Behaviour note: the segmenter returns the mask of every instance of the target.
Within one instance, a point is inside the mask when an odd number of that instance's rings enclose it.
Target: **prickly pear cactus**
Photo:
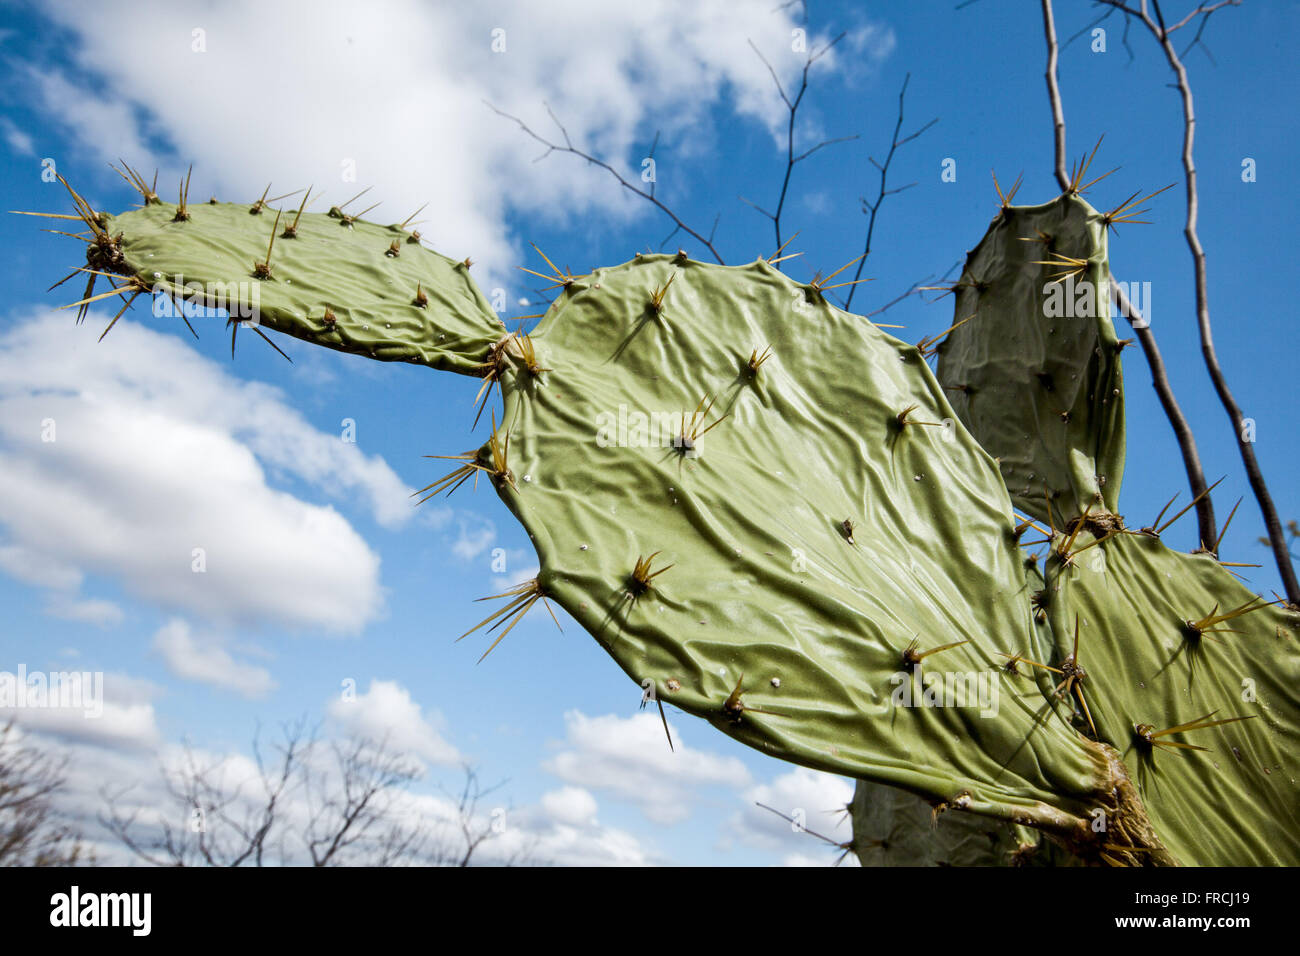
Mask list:
[[[426,250],[400,226],[376,227],[337,208],[325,215],[243,206],[170,207],[144,189],[144,207],[114,218],[95,212],[72,194],[88,230],[88,269],[115,282],[119,294],[225,288],[233,312],[255,311],[262,329],[377,358],[413,361],[481,377],[485,402],[497,387],[505,404],[487,442],[423,490],[428,498],[484,477],[528,531],[541,561],[539,577],[502,595],[503,603],[481,626],[489,652],[539,600],[560,603],[638,685],[761,752],[912,794],[946,816],[974,813],[1012,836],[1031,826],[1080,861],[1132,864],[1299,861],[1295,768],[1284,755],[1296,752],[1294,615],[1251,602],[1212,557],[1170,555],[1154,537],[1128,534],[1113,509],[1123,452],[1117,361],[1101,326],[1034,342],[1055,387],[1034,393],[1037,443],[1022,465],[1052,475],[1044,568],[1025,557],[1004,474],[977,437],[997,416],[962,418],[916,348],[829,304],[822,283],[796,284],[764,260],[735,268],[649,255],[583,276],[554,272],[555,301],[530,335],[506,334],[461,265]],[[1037,222],[1063,254],[1086,259],[1085,273],[1100,279],[1106,263],[1091,216],[1072,197],[1029,212],[1007,207],[995,229]],[[1027,247],[1008,231],[990,262],[1017,262],[978,280],[1030,290]],[[968,361],[966,403],[996,394],[996,369],[1032,366],[1023,355],[1008,366]],[[982,306],[971,324],[982,336],[1005,317]],[[1047,410],[1063,400],[1072,415],[1050,434]],[[1197,833],[1208,812],[1223,828],[1209,841]],[[1026,372],[1008,395],[1043,383]],[[985,441],[1022,428],[990,424]]]
[[[969,253],[960,279],[954,287],[956,326],[938,348],[938,376],[963,424],[997,460],[1015,508],[1044,522],[1077,515],[1099,496],[1109,511],[1117,510],[1125,451],[1120,345],[1110,322],[1106,224],[1104,216],[1076,194],[1064,194],[1040,206],[1003,206],[982,241]]]

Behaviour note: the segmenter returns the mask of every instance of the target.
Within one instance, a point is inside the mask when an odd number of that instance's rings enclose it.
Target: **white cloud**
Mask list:
[[[50,589],[73,591],[80,587],[84,576],[76,567],[44,552],[14,545],[0,546],[0,569],[17,579],[26,583]]]
[[[347,700],[340,697],[332,700],[327,707],[328,714],[338,725],[349,733],[368,738],[377,743],[384,742],[390,751],[418,756],[434,764],[448,765],[457,763],[462,759],[456,748],[444,739],[438,727],[443,721],[435,714],[425,715],[408,690],[396,682],[372,679],[366,692]]]
[[[595,798],[583,788],[566,787],[544,794],[539,805],[513,809],[500,816],[502,830],[481,846],[477,859],[481,864],[524,863],[535,865],[581,866],[645,866],[665,862],[654,852],[643,845],[637,836],[624,830],[600,824],[596,818],[597,806]],[[489,821],[493,812],[500,814],[504,808],[492,807],[479,816]]]
[[[768,782],[754,785],[743,794],[743,807],[726,826],[727,833],[739,842],[760,849],[784,853],[784,865],[828,865],[835,862],[841,853],[814,835],[813,831],[839,844],[852,838],[851,820],[843,811],[853,798],[853,783],[844,778],[802,767],[795,768]],[[798,830],[778,812],[801,823],[803,830]],[[851,853],[844,863],[857,861]]]
[[[31,136],[19,128],[9,118],[2,118],[0,122],[0,127],[6,142],[12,151],[22,156],[35,156],[34,142]]]
[[[459,530],[458,536],[451,546],[453,554],[463,562],[468,563],[480,556],[496,539],[497,534],[495,524],[490,520],[468,513],[463,513],[458,520]]]
[[[568,786],[545,793],[541,800],[542,809],[557,822],[571,826],[583,826],[595,821],[597,810],[597,801],[589,791],[579,787]]]
[[[122,31],[115,10],[66,2],[42,8],[80,39],[68,55],[100,78],[92,85],[78,85],[57,66],[31,67],[29,82],[37,99],[103,159],[156,165],[144,144],[159,133],[175,147],[175,159],[161,156],[162,182],[173,183],[193,158],[202,194],[252,198],[270,180],[291,187],[332,182],[321,203],[339,202],[361,187],[338,181],[344,163],[354,163],[358,182],[375,185],[369,199],[384,201],[376,215],[395,222],[427,200],[433,213],[423,230],[431,245],[456,259],[471,253],[493,276],[505,277],[518,260],[505,220],[511,208],[560,223],[594,215],[618,219],[655,213],[619,188],[607,174],[565,155],[534,163],[543,149],[485,105],[485,100],[524,119],[540,133],[560,138],[543,105],[548,102],[575,141],[634,177],[655,130],[662,132],[659,156],[705,150],[713,143],[709,112],[724,102],[779,137],[787,116],[767,69],[748,43],[751,39],[790,88],[806,56],[792,48],[792,12],[766,0],[703,4],[658,0],[616,4],[565,0],[544,4],[516,0],[492,5],[334,2],[266,4],[252,0],[221,5],[154,0],[132,8],[149,31]],[[846,43],[823,59],[817,69],[861,69],[861,63],[888,55],[893,35],[873,28],[856,28]],[[241,130],[257,149],[229,150],[230,130]],[[192,51],[195,26],[205,30],[206,53]],[[504,52],[493,52],[494,30],[503,30]]]
[[[423,526],[435,530],[440,530],[450,523],[455,513],[454,509],[449,506],[438,506],[432,501],[426,501],[419,509],[417,513],[419,521]]]
[[[105,627],[120,624],[124,618],[124,613],[115,603],[104,600],[94,599],[65,602],[57,599],[50,602],[46,608],[46,613],[58,618]]]
[[[69,327],[66,313],[22,322],[0,337],[0,524],[9,539],[0,549],[0,570],[71,596],[88,572],[116,577],[131,594],[218,625],[273,623],[351,634],[382,612],[378,556],[335,508],[307,502],[269,486],[264,467],[306,482],[325,496],[356,496],[369,503],[377,521],[392,526],[409,519],[408,489],[378,456],[364,457],[355,445],[314,429],[270,387],[233,378],[178,338],[153,332],[123,319],[99,345],[91,326]],[[195,573],[197,547],[206,571]]]
[[[162,657],[169,671],[177,677],[236,692],[247,698],[262,698],[277,686],[267,669],[237,661],[209,634],[200,639],[195,637],[188,622],[180,619],[172,619],[156,632],[152,646]]]
[[[561,823],[546,825],[529,820],[515,830],[507,830],[499,843],[485,844],[484,860],[507,858],[515,846],[526,848],[531,861],[541,864],[590,867],[627,866],[645,866],[663,862],[634,835],[622,829],[599,826],[577,827]]]
[[[847,32],[844,41],[856,56],[850,58],[849,62],[858,67],[870,67],[879,63],[891,55],[896,46],[896,36],[890,27],[876,24],[866,23]]]
[[[540,573],[540,566],[535,563],[518,563],[534,556],[519,553],[513,550],[509,553],[511,570],[505,573],[505,585],[499,590],[503,591],[534,579]]]
[[[674,824],[688,818],[701,789],[709,786],[742,787],[750,783],[750,775],[741,760],[689,748],[674,727],[674,751],[670,751],[658,713],[644,712],[626,719],[613,715],[589,717],[577,711],[566,712],[566,748],[544,763],[542,767],[568,783],[603,791],[639,807],[650,821],[661,824]]]
[[[83,698],[69,706],[0,706],[0,725],[12,718],[25,730],[61,738],[66,741],[81,742],[100,748],[133,750],[155,746],[159,736],[152,699],[159,691],[152,683],[117,673],[106,673],[83,682]],[[102,690],[97,705],[94,699]]]
[[[144,137],[139,134],[137,121],[128,103],[101,95],[76,84],[60,72],[43,72],[30,65],[24,65],[29,82],[33,82],[44,105],[70,127],[82,135],[96,137],[95,141],[121,149],[123,156],[147,155]]]
[[[782,865],[791,868],[823,868],[836,862],[843,851],[827,849],[827,853],[831,856],[802,853],[794,853],[788,854],[782,858]],[[857,859],[852,853],[842,859],[840,866],[854,867],[860,865]]]

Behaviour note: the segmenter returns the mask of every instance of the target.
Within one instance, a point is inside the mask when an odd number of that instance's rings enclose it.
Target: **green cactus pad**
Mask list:
[[[814,289],[794,283],[764,261],[730,269],[671,256],[646,256],[570,283],[532,336],[544,376],[518,370],[502,379],[513,482],[497,482],[498,492],[527,528],[541,558],[540,588],[574,616],[637,683],[652,682],[658,696],[760,750],[816,768],[902,787],[939,803],[1070,832],[1110,785],[1108,762],[1058,718],[1044,720],[1042,701],[1021,698],[997,654],[1026,642],[1035,627],[1008,499],[994,463],[962,427],[918,350],[827,304]],[[983,675],[999,693],[995,717],[974,706],[894,706],[892,695],[906,685],[921,689],[926,672]],[[674,444],[683,416],[689,424],[708,395],[714,405],[697,423],[713,427],[690,456]],[[913,641],[919,651],[966,641],[922,662],[916,677],[905,679],[903,654]],[[645,588],[630,577],[639,559],[654,554],[653,571],[672,565]],[[772,356],[753,374],[747,360],[770,345]],[[726,709],[740,683],[745,710]]]
[[[1015,507],[1040,520],[1061,523],[1078,515],[1100,498],[1111,512],[1117,508],[1125,451],[1120,349],[1110,318],[1106,229],[1101,215],[1077,195],[1067,194],[1040,206],[1006,206],[997,214],[983,240],[970,252],[955,291],[955,322],[961,322],[938,348],[938,376],[959,417],[988,452],[996,458]]]
[[[1294,865],[1300,858],[1300,717],[1296,704],[1300,675],[1300,614],[1266,603],[1231,576],[1211,555],[1173,552],[1153,535],[1121,533],[1080,554],[1070,566],[1049,558],[1050,618],[1057,645],[1053,665],[1072,652],[1076,615],[1080,631],[1078,659],[1087,672],[1083,693],[1099,738],[1123,754],[1151,821],[1167,848],[1181,861],[1203,865]],[[1187,723],[1214,712],[1214,720],[1246,716],[1251,719],[1155,738],[1205,747],[1208,751],[1141,746],[1134,725],[1147,724],[1157,731]],[[1253,604],[1259,609],[1207,626],[1199,638],[1187,623]],[[1061,676],[1049,673],[1041,683],[1056,683]]]
[[[151,203],[119,216],[102,215],[104,230],[119,239],[124,275],[134,275],[153,291],[218,305],[226,303],[232,315],[253,316],[257,324],[313,343],[382,360],[408,362],[473,375],[504,330],[465,266],[428,249],[399,226],[382,226],[359,220],[349,222],[324,213],[303,213],[292,239],[282,235],[295,216],[293,208],[282,212],[276,227],[276,211],[268,208],[251,215],[249,205],[224,203],[189,205],[189,220],[175,221],[176,205]],[[266,261],[268,241],[276,234],[270,257],[270,278],[258,279],[254,274],[255,264]]]

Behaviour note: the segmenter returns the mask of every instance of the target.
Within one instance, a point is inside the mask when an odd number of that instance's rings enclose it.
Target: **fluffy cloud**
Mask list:
[[[738,841],[757,848],[782,853],[785,866],[826,865],[835,862],[841,853],[808,831],[813,831],[837,843],[847,842],[852,836],[851,822],[844,810],[853,798],[853,783],[843,778],[801,767],[796,768],[768,782],[752,786],[743,795],[744,807],[731,821],[726,830]],[[797,829],[773,810],[799,822],[803,830]],[[850,854],[845,863],[855,863],[857,859]]]
[[[339,512],[269,487],[265,467],[309,484],[325,496],[351,495],[369,503],[377,521],[392,527],[409,518],[408,489],[382,460],[311,426],[272,387],[233,378],[173,336],[161,335],[124,320],[98,345],[89,327],[68,328],[66,314],[22,322],[0,337],[0,525],[7,540],[0,544],[0,569],[55,592],[69,612],[110,621],[113,613],[102,606],[71,603],[87,572],[118,578],[129,593],[217,625],[271,623],[345,633],[355,632],[382,610],[378,557]]]
[[[635,835],[621,829],[594,825],[578,827],[562,823],[549,823],[539,816],[526,815],[517,829],[507,831],[499,842],[485,845],[483,857],[485,861],[507,860],[514,845],[523,848],[529,861],[541,864],[590,867],[603,866],[646,866],[665,862],[641,843]]]
[[[547,112],[547,103],[576,143],[610,160],[634,180],[656,129],[679,156],[712,147],[707,116],[722,102],[779,136],[787,115],[757,46],[789,89],[807,55],[796,48],[792,10],[765,0],[701,3],[660,0],[613,4],[565,0],[544,4],[515,0],[493,4],[349,3],[174,2],[157,0],[132,7],[148,31],[122,30],[117,9],[63,2],[41,8],[78,38],[69,55],[96,83],[55,65],[28,66],[16,79],[97,158],[163,166],[162,182],[173,183],[193,158],[204,195],[253,196],[271,180],[285,187],[326,184],[320,209],[374,183],[368,201],[384,201],[376,215],[397,221],[426,200],[436,213],[422,230],[432,245],[457,259],[470,254],[497,277],[518,261],[504,218],[511,209],[558,222],[599,216],[618,219],[653,214],[615,185],[605,172],[564,156],[533,162],[544,150],[486,104],[519,116],[547,137],[562,137]],[[861,71],[890,54],[893,33],[869,25],[857,27],[817,68]],[[161,130],[176,155],[157,157],[146,146]],[[247,133],[252,149],[228,149],[232,129]],[[808,49],[826,39],[809,35]],[[352,169],[358,182],[340,181]]]
[[[356,695],[350,699],[336,698],[328,706],[328,714],[342,729],[352,734],[385,743],[389,750],[421,757],[431,763],[448,765],[462,760],[456,748],[445,740],[435,725],[442,722],[434,715],[427,718],[417,702],[412,699],[408,690],[396,682],[372,679],[366,692]]]
[[[563,750],[543,764],[544,768],[568,783],[603,791],[639,807],[650,821],[662,824],[678,823],[688,817],[701,789],[710,786],[743,787],[751,781],[743,762],[733,757],[723,757],[688,747],[675,728],[673,734],[675,750],[670,752],[658,713],[645,712],[626,719],[613,715],[589,717],[575,710],[565,714],[567,734]]]
[[[212,636],[196,637],[188,623],[180,619],[173,619],[159,629],[154,638],[153,647],[162,657],[169,671],[176,677],[207,684],[220,689],[230,690],[249,698],[265,697],[276,685],[268,671],[263,668],[239,662]]]
[[[40,549],[33,549],[10,544],[0,547],[0,569],[17,579],[26,583],[49,589],[69,591],[79,588],[84,576],[79,569]]]
[[[569,786],[545,793],[541,801],[542,809],[552,818],[559,823],[571,826],[583,826],[594,822],[597,810],[597,801],[591,793],[583,788]]]
[[[121,623],[125,616],[120,607],[109,601],[94,599],[69,601],[56,599],[47,605],[46,613],[61,619],[91,624],[100,627],[108,627]]]
[[[25,156],[35,156],[34,142],[31,136],[19,128],[8,118],[2,118],[0,122],[0,131],[10,149],[17,154]]]
[[[494,523],[487,519],[470,513],[463,513],[458,519],[459,533],[451,548],[453,554],[463,562],[470,563],[480,556],[497,539],[497,531]]]
[[[97,750],[124,751],[142,750],[156,745],[159,737],[152,700],[159,690],[150,683],[118,673],[84,672],[79,686],[71,683],[72,695],[56,701],[49,695],[43,700],[30,696],[17,707],[17,702],[0,698],[0,726],[12,719],[25,731],[58,738],[65,742],[84,743]],[[16,665],[0,677],[11,686],[15,678],[22,676]],[[47,672],[40,672],[45,687],[54,687],[55,676]],[[34,670],[26,669],[29,688]]]

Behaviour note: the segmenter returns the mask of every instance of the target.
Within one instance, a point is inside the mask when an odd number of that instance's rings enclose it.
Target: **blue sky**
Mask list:
[[[96,345],[109,314],[95,308],[84,326],[51,307],[73,299],[71,285],[44,291],[78,262],[76,247],[15,216],[0,235],[0,485],[0,670],[104,670],[108,708],[99,722],[19,713],[25,731],[74,754],[69,811],[93,816],[104,779],[139,780],[142,805],[158,804],[157,769],[185,738],[212,757],[246,755],[254,732],[306,714],[333,734],[389,731],[425,763],[427,810],[467,758],[516,810],[522,834],[555,862],[771,865],[833,860],[817,843],[752,804],[807,809],[810,824],[846,840],[832,813],[852,784],[753,754],[695,719],[669,711],[679,753],[668,754],[656,718],[638,711],[639,692],[573,621],[534,614],[479,666],[480,641],[453,642],[479,619],[471,598],[500,592],[536,566],[524,532],[485,488],[411,510],[404,495],[436,477],[421,455],[459,452],[484,440],[470,435],[476,381],[361,360],[279,339],[293,366],[247,335],[233,364],[219,320],[198,324],[201,340],[139,307]],[[772,253],[772,225],[738,197],[771,208],[781,185],[784,109],[751,38],[787,85],[798,80],[790,30],[805,26],[811,46],[843,30],[847,39],[815,69],[798,128],[801,147],[848,135],[795,168],[784,226],[797,279],[859,255],[866,225],[858,197],[874,197],[902,82],[910,72],[904,132],[940,120],[896,155],[890,185],[917,184],[884,202],[854,311],[872,312],[920,281],[946,275],[981,237],[996,204],[990,169],[1005,183],[1025,174],[1018,201],[1037,204],[1055,196],[1041,20],[1037,2],[810,4],[808,20],[761,2],[600,4],[348,5],[168,4],[6,5],[0,43],[4,208],[67,211],[66,194],[40,177],[47,156],[99,209],[122,210],[135,199],[107,162],[159,170],[162,195],[193,161],[193,198],[249,201],[315,183],[332,204],[371,184],[377,221],[399,220],[426,200],[426,241],[450,257],[472,256],[483,289],[505,289],[511,317],[541,311],[538,294],[518,265],[539,266],[531,241],[577,273],[659,247],[672,223],[574,156],[549,155],[483,104],[486,99],[550,136],[544,101],[583,145],[636,178],[656,132],[656,194],[703,233],[719,215],[715,246],[729,263]],[[1283,519],[1299,517],[1288,240],[1296,216],[1293,41],[1300,7],[1257,0],[1214,14],[1202,48],[1187,53],[1199,119],[1200,234],[1209,256],[1210,302],[1221,363],[1257,436],[1255,447]],[[1279,587],[1228,422],[1200,361],[1181,186],[1154,199],[1150,225],[1128,225],[1110,243],[1116,275],[1152,286],[1151,320],[1180,403],[1193,426],[1221,519],[1245,495],[1223,550],[1262,594]],[[1088,198],[1107,209],[1134,192],[1180,182],[1181,111],[1152,38],[1133,29],[1131,62],[1112,17],[1102,53],[1084,35],[1062,52],[1060,71],[1072,158],[1106,135],[1095,169],[1118,167]],[[1178,450],[1136,349],[1125,352],[1129,446],[1121,512],[1145,524],[1176,490],[1188,501]],[[909,297],[878,318],[914,342],[951,324],[951,304]],[[194,582],[189,548],[207,543],[241,559]],[[1090,3],[1057,2],[1062,42],[1097,16]],[[1196,545],[1190,516],[1165,536],[1183,549]],[[340,687],[354,680],[362,706],[339,707]],[[701,244],[679,235],[669,243],[703,259]],[[58,442],[39,441],[44,418],[57,420]],[[940,181],[945,159],[956,160],[956,182]],[[356,444],[341,441],[344,419],[355,421]],[[1243,159],[1255,160],[1256,182],[1242,182]]]

